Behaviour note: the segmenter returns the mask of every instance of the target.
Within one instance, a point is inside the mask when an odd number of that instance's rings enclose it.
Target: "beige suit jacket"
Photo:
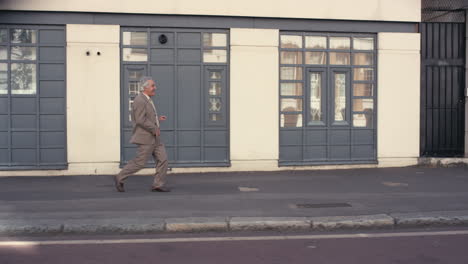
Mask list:
[[[160,139],[154,134],[157,128],[156,115],[155,111],[153,107],[146,96],[141,92],[134,100],[131,114],[133,122],[133,132],[131,137],[130,142],[134,144],[154,144]]]

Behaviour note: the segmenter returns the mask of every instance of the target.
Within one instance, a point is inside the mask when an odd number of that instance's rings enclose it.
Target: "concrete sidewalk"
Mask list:
[[[410,167],[404,168],[336,170],[324,171],[304,171],[237,173],[169,174],[169,184],[174,190],[170,193],[150,193],[152,176],[132,176],[125,182],[126,193],[116,193],[111,176],[12,177],[0,178],[0,234],[5,235],[68,233],[125,233],[170,232],[232,231],[253,230],[319,230],[416,227],[427,226],[468,225],[468,167],[437,168]]]

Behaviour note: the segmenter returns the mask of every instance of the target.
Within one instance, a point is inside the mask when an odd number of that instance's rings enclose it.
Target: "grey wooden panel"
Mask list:
[[[31,148],[35,148],[37,144],[36,139],[37,132],[33,131],[35,132],[16,132],[12,134],[12,148],[26,148],[24,147]]]
[[[177,59],[178,63],[187,63],[185,64],[192,63],[196,64],[200,63],[201,59],[201,56],[200,49],[178,49],[177,52]]]
[[[200,131],[179,131],[177,136],[179,145],[182,146],[200,146],[201,144],[201,135]]]
[[[3,148],[8,146],[8,141],[9,133],[7,132],[0,132],[0,148]]]
[[[328,142],[332,145],[350,145],[350,130],[330,130],[329,133],[330,141]]]
[[[53,130],[64,130],[65,125],[65,119],[63,115],[41,115],[40,118],[40,129]]]
[[[326,160],[327,158],[327,146],[305,146],[305,155],[304,159],[307,160]]]
[[[61,163],[66,162],[66,152],[64,148],[60,148],[54,149],[56,148],[52,148],[48,149],[41,149],[40,152],[40,162],[49,163]]]
[[[180,47],[200,47],[201,45],[201,34],[197,32],[195,33],[178,33],[177,36],[177,45]]]
[[[373,144],[374,142],[374,130],[353,130],[352,133],[352,144]]]
[[[213,148],[207,147],[204,150],[205,161],[227,161],[227,148]]]
[[[9,162],[9,158],[10,154],[8,149],[0,149],[0,164],[8,164]]]
[[[351,158],[350,147],[351,146],[329,146],[329,158],[332,159],[349,159]]]
[[[175,38],[174,33],[168,32],[152,32],[150,36],[150,40],[151,46],[166,47],[174,47],[175,43]],[[159,37],[164,34],[166,36],[167,40],[167,41],[165,44],[161,44],[159,41]]]
[[[37,161],[36,149],[35,148],[33,149],[12,149],[12,163],[25,163],[29,164],[36,163]]]
[[[65,48],[63,47],[40,47],[39,50],[39,56],[40,60],[53,61],[64,61],[65,59]]]
[[[11,116],[12,128],[15,129],[33,129],[35,130],[37,126],[36,125],[36,121],[37,119],[35,115],[13,115]]]
[[[205,129],[204,136],[205,145],[210,146],[226,146],[228,145],[227,138],[227,132],[225,131],[206,131]]]
[[[132,147],[124,147],[123,150],[123,155],[124,161],[128,162],[129,160],[133,159],[136,155],[136,151],[137,149],[135,145],[130,146]]]
[[[296,161],[301,160],[303,159],[302,154],[302,146],[280,146],[280,159],[286,161]]]
[[[124,131],[123,134],[123,145],[130,145],[134,146],[130,143],[130,141],[132,135],[132,131]]]
[[[306,132],[306,144],[309,145],[322,145],[327,144],[327,130],[309,130],[307,131]]]
[[[59,30],[42,29],[41,31],[40,29],[39,40],[40,44],[64,44],[66,39],[65,38],[65,32],[63,29]]]
[[[40,96],[43,97],[65,97],[66,86],[64,81],[40,81],[39,84]]]
[[[178,147],[178,160],[181,161],[190,161],[199,162],[201,159],[201,154],[200,147]]]
[[[301,145],[303,144],[302,135],[303,134],[302,130],[281,130],[280,133],[280,144],[283,145]]]
[[[161,131],[161,136],[162,140],[165,145],[173,145],[174,143],[174,132],[172,131]]]
[[[170,162],[176,161],[175,160],[175,148],[173,147],[167,147],[166,145],[166,150],[167,158],[169,161]]]
[[[201,129],[201,115],[200,111],[201,107],[200,80],[201,79],[200,66],[179,66],[179,70],[177,76],[179,84],[178,87],[179,89],[177,101],[178,101],[178,116],[177,116],[179,128],[194,129]]]
[[[9,126],[9,122],[8,115],[0,115],[0,130],[7,130]]]
[[[150,61],[153,63],[165,64],[166,63],[173,64],[174,62],[174,49],[151,49],[150,56]]]
[[[64,80],[65,78],[65,68],[62,63],[56,64],[52,64],[40,63],[39,70],[39,76],[40,80]]]
[[[0,114],[8,114],[9,103],[8,98],[1,98],[0,96]]]
[[[65,132],[41,132],[40,135],[40,146],[42,147],[47,146],[56,147],[60,146],[64,146],[66,145]]]
[[[14,97],[12,98],[11,99],[11,106],[12,114],[35,114],[36,112],[36,98],[34,97],[30,97],[26,98],[22,97]]]
[[[162,129],[173,129],[175,120],[174,105],[173,103],[175,94],[174,91],[174,66],[169,65],[153,65],[150,69],[150,75],[154,78],[157,88],[156,95],[153,99],[159,115],[167,115],[167,120],[160,123]]]
[[[374,146],[372,145],[358,145],[356,146],[352,146],[352,158],[357,159],[373,159],[375,155],[374,152]]]
[[[65,98],[42,98],[40,101],[40,113],[43,114],[49,114],[64,113],[65,111]]]

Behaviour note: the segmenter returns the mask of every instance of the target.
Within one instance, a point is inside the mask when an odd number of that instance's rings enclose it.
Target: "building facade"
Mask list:
[[[271,170],[349,167],[376,167],[415,165],[420,154],[420,36],[418,27],[421,20],[421,4],[419,0],[295,1],[290,2],[252,1],[129,1],[47,1],[1,1],[0,6],[0,158],[0,175],[47,175],[114,174],[134,155],[135,147],[128,142],[131,134],[130,110],[133,99],[138,92],[138,78],[146,75],[153,76],[159,89],[154,99],[159,112],[169,118],[162,125],[163,136],[173,172]]]

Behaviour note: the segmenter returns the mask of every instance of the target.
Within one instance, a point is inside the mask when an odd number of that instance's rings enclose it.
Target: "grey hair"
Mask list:
[[[152,77],[147,76],[143,76],[142,78],[141,76],[139,83],[139,87],[140,91],[143,91],[148,84],[150,83],[147,83],[151,80],[153,80],[154,81]]]

